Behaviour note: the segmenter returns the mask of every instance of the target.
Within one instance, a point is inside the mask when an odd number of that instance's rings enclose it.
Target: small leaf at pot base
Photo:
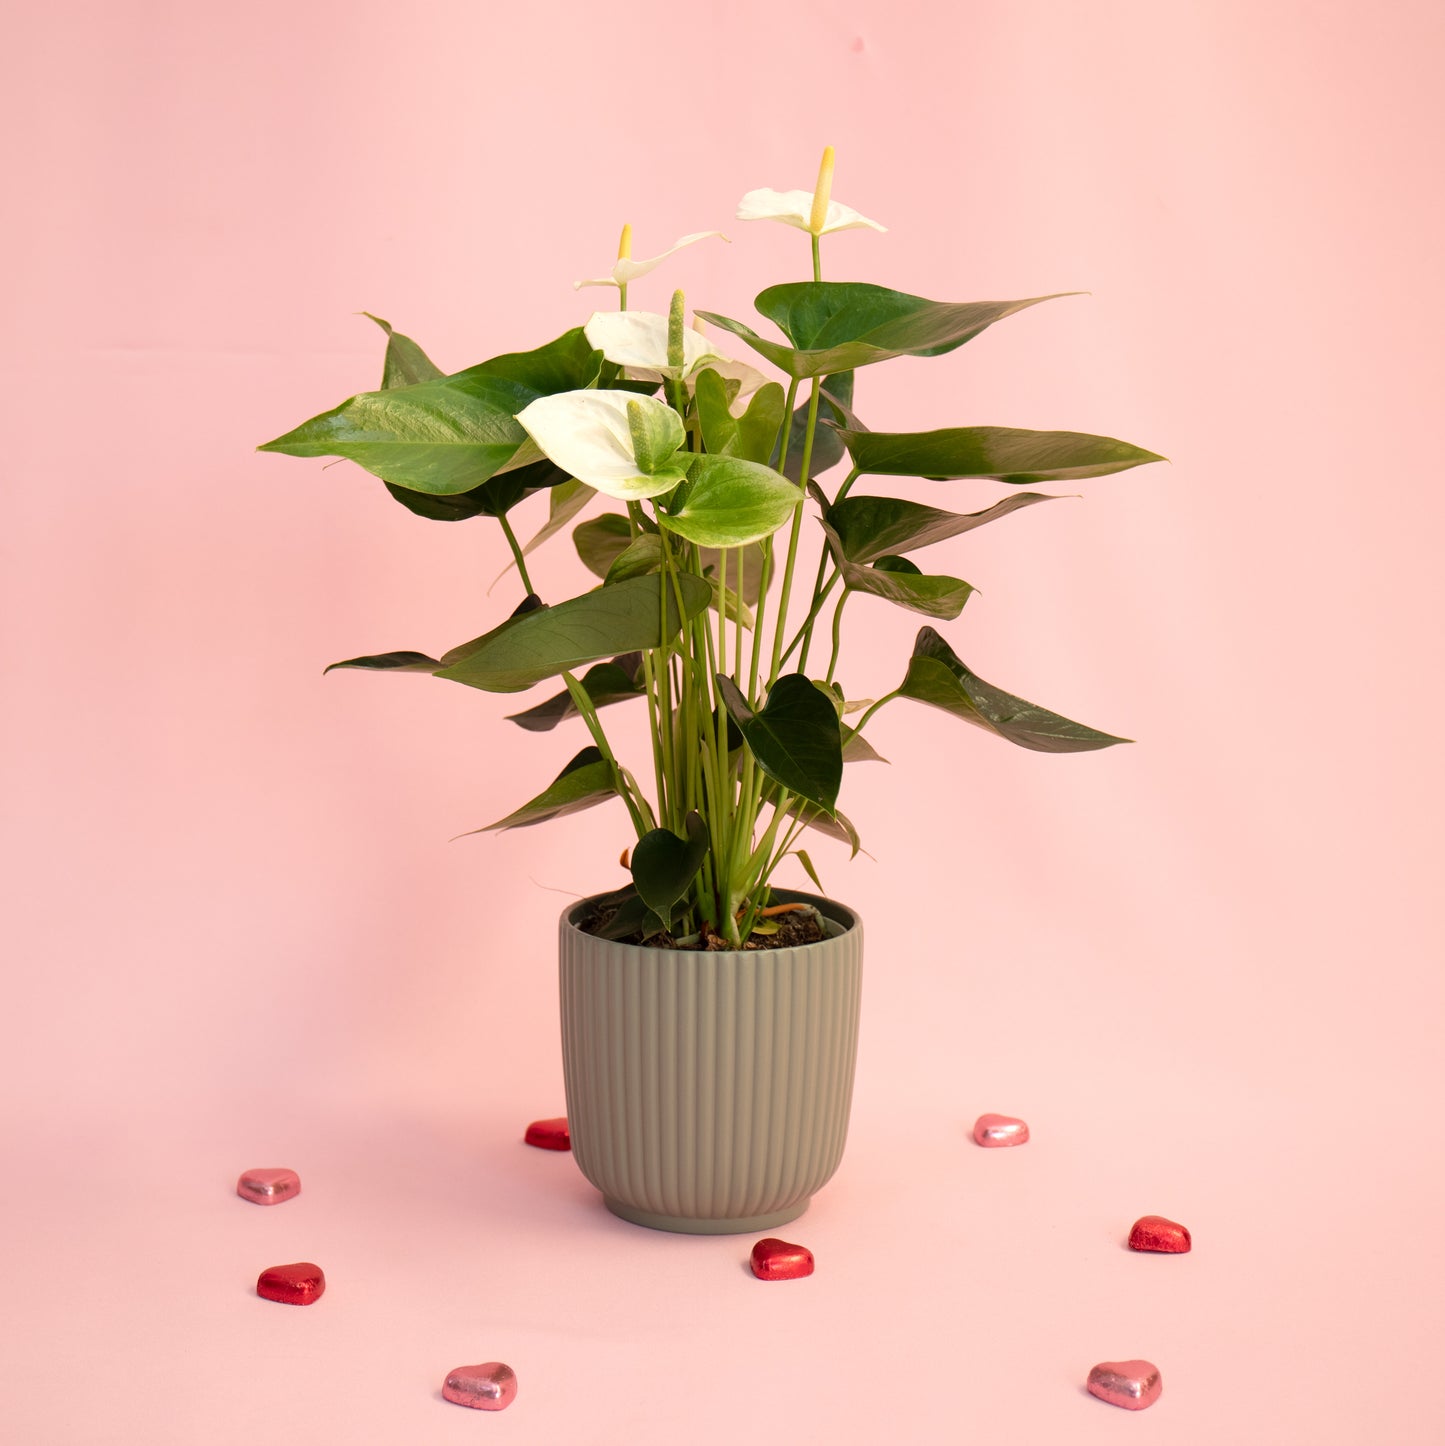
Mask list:
[[[686,818],[687,839],[683,839],[666,828],[654,829],[643,836],[632,850],[631,871],[638,894],[646,905],[661,918],[670,917],[673,905],[684,897],[710,849],[709,832],[700,815],[694,810]]]
[[[936,631],[926,626],[919,632],[906,676],[897,694],[931,705],[1028,749],[1051,753],[1066,753],[1097,750],[1131,740],[1107,734],[1065,718],[992,686],[968,669]]]
[[[641,652],[633,652],[593,666],[578,681],[596,709],[645,695],[645,690],[638,680],[641,669]],[[568,718],[578,714],[570,692],[563,690],[531,708],[506,717],[527,731],[538,732],[549,731]]]
[[[367,655],[331,664],[323,670],[323,674],[338,669],[361,669],[398,672],[435,673],[444,666],[441,662],[419,652],[399,651],[378,655]]]
[[[1001,427],[960,427],[917,433],[896,433],[842,430],[838,433],[861,474],[914,476],[936,480],[991,479],[1013,484],[1080,479],[1103,476],[1166,459],[1157,454],[1111,437],[1064,431],[1040,431]]]
[[[808,800],[830,815],[833,811],[842,778],[843,762],[839,719],[833,703],[803,674],[786,674],[775,682],[762,709],[754,712],[732,679],[719,673],[716,680],[721,698],[762,771],[799,798]]]
[[[572,759],[554,781],[538,796],[497,822],[457,837],[466,837],[476,833],[530,826],[592,807],[616,794],[613,771],[597,748],[586,747]]]

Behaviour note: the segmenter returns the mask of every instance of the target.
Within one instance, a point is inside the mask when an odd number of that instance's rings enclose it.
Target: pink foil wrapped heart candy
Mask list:
[[[1108,1403],[1129,1410],[1143,1410],[1157,1401],[1162,1391],[1162,1380],[1158,1367],[1145,1360],[1136,1359],[1120,1362],[1102,1362],[1091,1369],[1087,1382],[1087,1389],[1091,1394]]]
[[[1129,1248],[1138,1251],[1160,1253],[1188,1253],[1192,1248],[1192,1239],[1189,1230],[1183,1225],[1158,1215],[1148,1215],[1137,1220],[1131,1229],[1128,1241]]]
[[[320,1267],[310,1262],[299,1262],[269,1268],[261,1273],[257,1283],[257,1294],[265,1299],[293,1305],[309,1305],[319,1299],[326,1289],[325,1277]]]
[[[571,1149],[570,1133],[568,1120],[566,1116],[536,1121],[527,1126],[524,1138],[525,1143],[539,1148],[557,1151],[567,1151]]]
[[[301,1184],[299,1175],[293,1170],[282,1168],[259,1168],[246,1171],[238,1179],[237,1194],[248,1201],[265,1206],[282,1203],[300,1194]]]
[[[978,1145],[990,1148],[1010,1147],[1027,1143],[1030,1137],[1027,1123],[1021,1119],[987,1112],[978,1118],[973,1128],[973,1138]]]
[[[754,1275],[761,1280],[788,1280],[806,1277],[814,1273],[815,1263],[812,1252],[806,1247],[770,1237],[758,1241],[752,1249],[750,1263]]]
[[[443,1385],[442,1394],[447,1401],[475,1409],[494,1411],[505,1409],[515,1398],[517,1393],[517,1378],[511,1367],[501,1362],[488,1362],[483,1364],[457,1367],[448,1374]]]

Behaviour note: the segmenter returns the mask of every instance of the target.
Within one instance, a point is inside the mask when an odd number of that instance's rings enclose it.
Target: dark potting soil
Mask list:
[[[776,934],[752,935],[742,943],[741,950],[748,951],[788,948],[820,941],[825,937],[817,917],[811,910],[800,909],[771,916],[779,926]],[[720,935],[704,927],[697,940],[681,943],[666,931],[644,940],[639,931],[616,942],[687,952],[735,952]],[[581,923],[582,932],[595,933],[616,914],[616,905],[609,904],[599,908],[595,914]]]

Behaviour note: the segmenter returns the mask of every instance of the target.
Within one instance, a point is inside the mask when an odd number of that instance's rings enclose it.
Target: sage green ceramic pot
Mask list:
[[[828,921],[830,938],[786,949],[707,953],[653,949],[600,939],[577,928],[591,901],[566,909],[560,925],[560,994],[567,1111],[575,1161],[615,1215],[652,1228],[699,1234],[756,1233],[799,1217],[840,1164],[847,1133],[855,1068],[863,941],[862,921],[849,908],[813,895],[775,890],[775,898],[813,903]]]

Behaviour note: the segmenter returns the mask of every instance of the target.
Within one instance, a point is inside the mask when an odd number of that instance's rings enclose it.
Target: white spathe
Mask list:
[[[770,188],[763,188],[747,192],[740,202],[736,214],[742,220],[772,219],[811,233],[814,192],[799,190],[779,192]],[[824,224],[819,235],[847,229],[870,228],[883,233],[888,228],[835,201],[829,201]]]
[[[652,380],[685,375],[710,358],[723,360],[705,337],[689,326],[683,329],[684,358],[681,370],[670,366],[668,360],[668,317],[659,314],[637,311],[595,312],[583,329],[588,342],[613,364],[637,370]]]
[[[716,237],[728,241],[728,237],[718,230],[685,235],[659,255],[650,258],[636,259],[629,257],[619,258],[613,267],[610,276],[574,281],[574,289],[590,286],[623,286],[649,273],[675,252],[702,240]]]
[[[670,408],[658,400],[623,391],[583,389],[538,398],[517,414],[517,419],[545,455],[558,467],[593,489],[623,501],[648,498],[670,491],[680,481],[684,468],[667,468],[655,475],[643,474],[635,454],[628,412],[629,403],[674,416]]]

